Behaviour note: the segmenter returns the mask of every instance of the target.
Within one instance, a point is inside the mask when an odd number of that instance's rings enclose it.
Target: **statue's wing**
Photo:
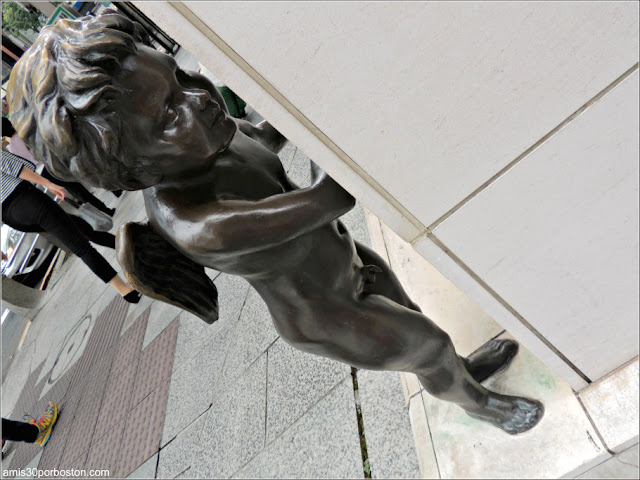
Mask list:
[[[208,323],[212,323],[218,319],[218,297],[217,290],[213,282],[205,273],[204,267],[186,257],[147,224],[129,222],[119,228],[116,239],[116,251],[118,260],[123,269],[128,280],[139,292],[147,296],[179,307],[196,315]]]

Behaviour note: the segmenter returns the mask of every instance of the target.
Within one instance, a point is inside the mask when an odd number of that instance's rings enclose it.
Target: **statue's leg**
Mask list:
[[[356,367],[375,370],[407,371],[416,374],[427,391],[438,398],[456,403],[471,416],[487,421],[512,434],[521,433],[533,427],[542,416],[543,408],[540,403],[520,397],[501,395],[485,389],[468,373],[461,358],[457,355],[449,336],[424,315],[400,305],[383,296],[371,294],[358,297],[328,297],[324,303],[317,303],[312,316],[303,315],[294,319],[280,319],[276,323],[294,335],[283,334],[283,338],[302,350],[336,359]]]
[[[471,375],[476,381],[481,382],[498,371],[504,370],[515,356],[518,350],[518,343],[509,339],[503,340],[492,340],[466,358],[462,357],[462,361]],[[364,265],[377,265],[383,272],[377,273],[375,283],[368,287],[368,291],[384,296],[410,309],[420,312],[420,308],[413,302],[403,288],[400,282],[392,270],[378,254],[368,247],[355,241],[357,252]]]

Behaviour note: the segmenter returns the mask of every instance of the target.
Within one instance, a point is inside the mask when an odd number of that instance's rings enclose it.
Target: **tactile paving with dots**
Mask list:
[[[135,321],[131,327],[121,336],[117,344],[114,362],[111,373],[113,379],[122,372],[122,370],[135,360],[140,354],[151,308],[150,305]]]
[[[112,476],[126,476],[159,449],[164,424],[171,371],[179,323],[177,318],[141,353],[142,341],[147,327],[150,308],[145,311],[122,337],[118,337],[129,305],[116,296],[97,318],[86,347],[80,358],[56,382],[37,405],[44,405],[51,399],[60,402],[60,418],[40,460],[39,468],[61,468],[62,465],[80,469],[109,469]],[[33,455],[24,453],[20,463],[28,464],[38,452],[38,446]],[[33,402],[34,394],[25,390],[22,404]],[[136,405],[130,400],[135,393],[137,401]],[[122,370],[118,375],[113,374],[114,368]],[[35,382],[40,370],[33,372]],[[141,370],[138,364],[145,359]]]
[[[98,439],[116,425],[128,412],[131,407],[131,400],[134,387],[135,376],[138,364],[134,363],[128,367],[108,385],[103,400],[94,436]]]
[[[66,459],[60,462],[59,469],[62,470],[66,470],[71,469],[80,470],[84,469],[88,454],[89,449],[87,449],[71,461]]]
[[[159,449],[165,418],[166,408],[170,379],[168,379],[162,383],[130,412],[126,419],[126,425],[123,437],[121,460],[117,472],[120,477],[125,478]]]
[[[110,477],[117,477],[116,472],[119,459],[121,453],[122,439],[125,423],[124,421],[121,421],[90,448],[84,468],[87,470],[92,470],[102,469],[110,471]]]
[[[116,296],[108,305],[102,313],[98,315],[90,337],[87,342],[87,346],[82,356],[86,355],[92,359],[99,358],[103,354],[118,340],[120,330],[125,319],[129,304],[125,301],[120,296]]]
[[[73,376],[71,389],[75,391],[84,388],[84,384],[88,378],[88,374],[96,360],[103,361],[107,353],[111,352],[111,348],[117,339],[120,329],[125,317],[129,304],[117,295],[109,304],[102,313],[98,315],[84,351],[73,367]]]
[[[81,401],[76,413],[73,424],[70,429],[63,455],[63,459],[72,459],[77,457],[78,453],[88,449],[92,437],[95,429],[102,400],[101,394],[95,393],[85,396]]]
[[[41,401],[46,399],[46,402],[51,401],[55,402],[57,404],[61,403],[67,395],[69,388],[71,384],[71,375],[64,375],[63,377],[56,381],[46,392],[42,397]]]
[[[59,409],[59,418],[54,428],[54,432],[46,445],[40,460],[40,465],[49,468],[57,468],[74,424],[76,411],[87,387],[98,390],[103,387],[98,385],[97,380],[89,375],[93,372],[102,378],[104,383],[109,372],[105,368],[105,362],[109,357],[108,350],[114,343],[124,320],[129,304],[117,295],[99,316],[88,340],[87,347],[78,361],[64,374],[40,401],[39,397],[48,378],[48,374],[36,385],[35,383],[44,365],[44,361],[30,374],[13,411],[22,412],[36,416],[40,415],[49,401],[56,401]],[[10,469],[22,469],[40,452],[41,447],[21,442],[11,460]],[[95,369],[90,368],[98,357]],[[38,407],[38,412],[26,412]],[[71,455],[79,453],[70,451]],[[109,359],[108,366],[112,365]],[[51,398],[58,397],[57,401]]]
[[[135,406],[147,396],[158,384],[164,380],[171,374],[179,325],[179,317],[176,317],[151,344],[150,343],[141,355],[135,382],[135,392],[133,398],[133,405]]]

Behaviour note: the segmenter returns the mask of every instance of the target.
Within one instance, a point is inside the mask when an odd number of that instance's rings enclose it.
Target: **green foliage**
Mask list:
[[[7,1],[2,1],[2,20],[3,28],[12,33],[19,35],[21,31],[27,31],[31,29],[36,32],[38,32],[46,22],[46,18],[40,12],[31,12],[22,7],[15,2]]]

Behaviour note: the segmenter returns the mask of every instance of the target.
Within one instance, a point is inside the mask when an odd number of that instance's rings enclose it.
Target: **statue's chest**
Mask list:
[[[240,158],[231,158],[217,163],[214,180],[214,187],[216,194],[219,198],[238,198],[250,200],[257,200],[285,192],[286,187],[282,184],[285,177],[283,168],[277,156],[273,155],[262,155]]]

